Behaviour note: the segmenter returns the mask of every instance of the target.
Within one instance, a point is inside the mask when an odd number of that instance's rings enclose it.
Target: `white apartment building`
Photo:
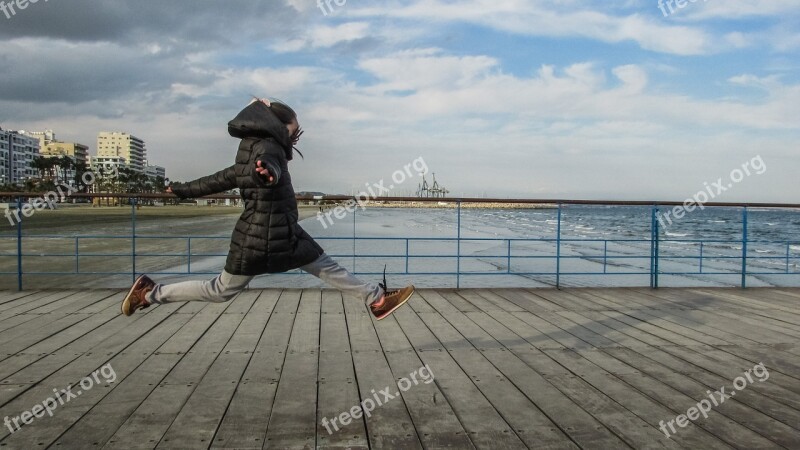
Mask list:
[[[150,165],[149,164],[145,166],[145,175],[151,178],[155,178],[159,177],[166,178],[166,169],[160,166]]]
[[[89,156],[89,161],[88,166],[95,174],[109,174],[114,172],[118,173],[118,169],[123,168],[128,168],[127,160],[123,157],[117,156]]]
[[[39,138],[30,136],[24,131],[20,131],[2,130],[0,127],[0,184],[19,184],[24,183],[27,179],[37,177],[38,175],[37,171],[30,166],[34,158],[39,155]]]

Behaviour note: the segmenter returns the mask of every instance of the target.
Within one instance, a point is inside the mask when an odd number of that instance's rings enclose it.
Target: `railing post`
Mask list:
[[[405,242],[406,251],[405,264],[405,274],[408,275],[409,273],[409,264],[410,244],[410,239],[406,237]]]
[[[791,242],[787,242],[786,251],[786,274],[790,274],[790,258]]]
[[[557,289],[560,289],[560,270],[561,248],[561,237],[562,215],[562,203],[559,203],[557,213],[557,234],[556,241],[557,245],[556,254],[556,285]]]
[[[23,215],[21,214],[22,208],[22,197],[17,197],[17,211],[19,219],[17,225],[17,269],[18,287],[18,291],[23,291],[23,268],[22,245],[22,239]]]
[[[509,238],[507,242],[508,243],[507,254],[507,273],[511,274],[511,246],[512,242]]]
[[[607,274],[607,262],[608,256],[607,258],[608,250],[608,239],[604,240],[604,262],[603,266],[604,270],[604,274]]]
[[[704,269],[704,265],[703,267],[704,261],[704,242],[701,241],[700,244],[700,274],[702,274]]]
[[[353,208],[353,246],[352,244],[353,252],[353,273],[356,273],[356,250],[357,252],[356,245],[356,220],[357,208]]]
[[[75,255],[76,259],[75,262],[76,274],[80,274],[79,257],[79,242],[80,236],[76,236],[75,239]]]
[[[461,273],[460,268],[461,246],[461,200],[458,200],[457,203],[457,275],[457,289],[460,289],[460,279]]]
[[[191,275],[191,237],[187,237],[187,273]]]
[[[742,254],[742,258],[741,285],[742,289],[746,289],[747,263],[748,232],[748,210],[746,206],[743,209],[743,217]]]
[[[659,262],[659,233],[660,235],[658,217],[659,209],[657,205],[652,206],[651,223],[651,267],[650,271],[651,279],[651,288],[656,289],[658,288]]]
[[[132,218],[132,282],[135,282],[136,278],[136,219],[137,221],[136,212],[136,206],[137,202],[135,198],[131,198]]]

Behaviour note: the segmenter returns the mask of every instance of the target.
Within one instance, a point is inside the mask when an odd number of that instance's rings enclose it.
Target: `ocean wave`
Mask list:
[[[665,232],[666,236],[671,237],[687,237],[693,235],[690,233],[679,233]]]

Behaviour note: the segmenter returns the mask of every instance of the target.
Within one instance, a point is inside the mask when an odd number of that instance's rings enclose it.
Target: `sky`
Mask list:
[[[350,194],[383,181],[393,195],[413,195],[421,178],[415,170],[397,185],[391,175],[420,158],[452,196],[515,198],[683,201],[722,179],[723,192],[715,191],[715,201],[800,203],[797,186],[800,163],[800,10],[797,0],[700,0],[681,3],[652,0],[393,0],[172,0],[42,0],[0,15],[0,128],[32,130],[54,129],[59,139],[87,144],[94,155],[98,131],[125,131],[146,140],[150,162],[166,167],[170,180],[188,181],[232,165],[238,142],[227,134],[227,122],[255,96],[281,98],[296,110],[305,133],[299,145],[306,159],[295,158],[290,165],[295,190]]]

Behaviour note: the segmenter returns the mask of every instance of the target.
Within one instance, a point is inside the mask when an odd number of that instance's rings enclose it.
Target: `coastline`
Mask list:
[[[370,200],[363,203],[366,208],[400,209],[455,209],[458,207],[458,203],[453,201],[433,202],[405,201],[382,201]],[[517,209],[521,210],[528,209],[557,209],[557,206],[550,204],[524,203],[479,203],[461,202],[461,209]],[[326,205],[325,210],[335,205]],[[336,205],[343,204],[346,202],[341,202]]]

